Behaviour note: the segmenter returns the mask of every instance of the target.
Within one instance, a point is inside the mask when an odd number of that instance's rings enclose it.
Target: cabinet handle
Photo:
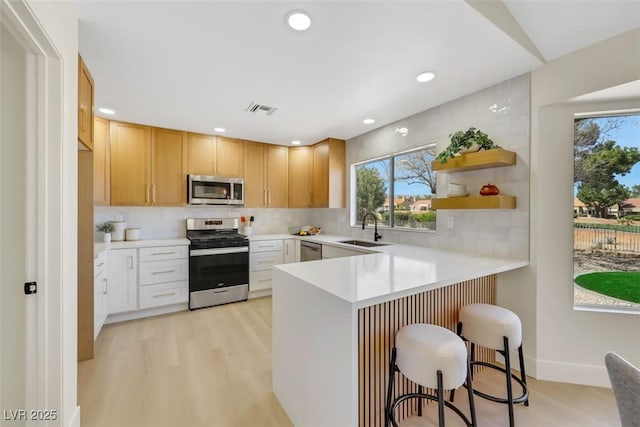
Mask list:
[[[156,201],[156,185],[152,185],[152,202],[155,203]]]
[[[172,255],[176,253],[175,251],[172,251],[168,252],[156,252],[152,253],[152,256],[161,255]]]
[[[129,268],[130,269],[132,270],[134,266],[133,265],[133,256],[128,256]]]
[[[97,265],[97,267],[101,267],[104,266],[104,262],[101,262],[101,263]]]
[[[285,255],[288,255],[289,251],[288,248],[289,250],[289,244],[286,244],[285,242]]]
[[[175,291],[170,293],[167,293],[163,294],[153,295],[153,298],[167,297],[176,295]]]
[[[85,112],[83,107],[80,107],[79,111],[81,116],[80,122],[81,124],[81,128],[82,132],[85,132],[86,130],[86,123]]]
[[[103,281],[103,290],[102,294],[105,295],[108,293],[108,283],[106,278],[104,278]]]
[[[267,192],[268,196],[268,202],[267,206],[270,206],[271,204],[271,191],[269,191]]]
[[[146,192],[145,198],[145,202],[148,203],[149,203],[150,199],[150,187],[149,185],[145,185],[145,194]]]
[[[273,280],[271,279],[259,279],[258,281],[261,283],[265,282],[269,282]]]
[[[263,203],[266,207],[267,205],[267,190],[264,190],[263,193]]]
[[[270,259],[266,260],[258,261],[258,264],[267,264],[275,262],[275,259]]]
[[[168,274],[176,272],[176,270],[169,270],[165,271],[158,271],[152,272],[152,275],[163,274]]]

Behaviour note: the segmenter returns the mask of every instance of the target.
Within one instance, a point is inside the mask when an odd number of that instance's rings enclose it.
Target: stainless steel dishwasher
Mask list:
[[[317,260],[322,260],[322,246],[321,244],[305,241],[303,240],[301,243],[301,262]]]

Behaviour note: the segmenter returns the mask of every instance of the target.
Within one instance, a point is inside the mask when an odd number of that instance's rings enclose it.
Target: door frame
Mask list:
[[[57,420],[53,424],[61,425],[69,423],[74,416],[62,413],[66,393],[64,381],[66,360],[73,356],[66,353],[63,343],[68,333],[75,339],[75,331],[63,331],[63,311],[70,311],[75,317],[76,307],[65,307],[66,302],[62,288],[64,270],[62,248],[63,237],[70,232],[63,229],[63,205],[67,197],[63,176],[64,156],[64,136],[63,57],[56,48],[27,4],[24,0],[0,0],[0,15],[1,25],[8,29],[25,50],[27,74],[26,101],[26,138],[24,142],[27,160],[25,178],[27,225],[25,236],[27,244],[25,280],[38,282],[38,292],[34,295],[25,296],[25,347],[26,356],[25,401],[29,409],[57,410]],[[39,421],[28,421],[27,425],[36,425]],[[66,283],[65,286],[75,287],[75,283]]]

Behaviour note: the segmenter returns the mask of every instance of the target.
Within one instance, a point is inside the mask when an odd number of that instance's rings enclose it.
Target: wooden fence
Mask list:
[[[625,232],[617,229],[599,228],[595,224],[574,223],[574,249],[583,250],[597,250],[620,253],[640,253],[640,226],[631,226],[625,227]]]

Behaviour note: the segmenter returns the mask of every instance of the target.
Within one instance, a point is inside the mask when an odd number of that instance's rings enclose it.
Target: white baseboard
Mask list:
[[[80,406],[76,406],[74,411],[69,422],[68,427],[79,427],[81,426],[80,419]]]
[[[597,365],[580,364],[545,360],[537,360],[536,367],[536,379],[552,381],[584,385],[611,388],[609,377],[605,367]]]
[[[180,303],[167,306],[158,307],[122,313],[110,314],[105,321],[105,324],[120,322],[130,320],[159,315],[188,310],[188,303]]]

